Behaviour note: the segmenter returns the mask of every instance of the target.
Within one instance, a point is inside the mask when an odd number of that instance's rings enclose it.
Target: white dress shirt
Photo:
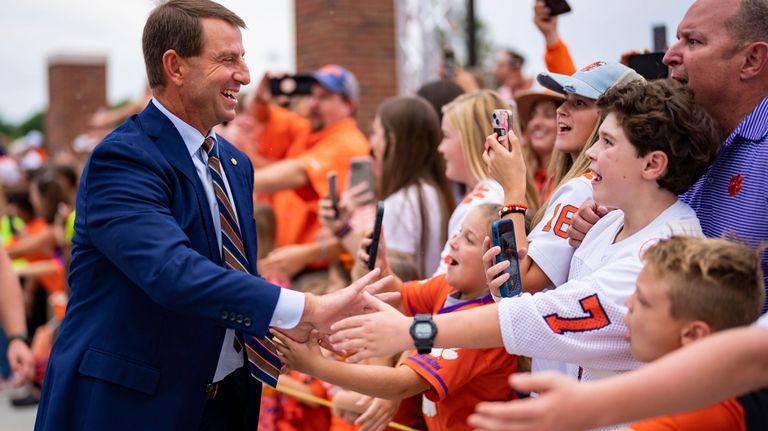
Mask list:
[[[205,191],[208,201],[214,224],[219,250],[222,249],[221,231],[219,211],[213,187],[212,178],[207,164],[208,155],[202,148],[202,144],[206,137],[202,135],[199,131],[176,116],[164,107],[157,99],[153,98],[152,102],[173,124],[183,139]],[[304,294],[287,289],[281,290],[269,325],[284,329],[293,328],[298,324],[304,309]],[[235,330],[227,329],[224,338],[213,382],[219,381],[244,364],[243,353],[237,353],[234,347]],[[236,207],[223,168],[221,173],[225,184],[226,192],[236,214]],[[211,129],[207,135],[217,140],[215,132]]]

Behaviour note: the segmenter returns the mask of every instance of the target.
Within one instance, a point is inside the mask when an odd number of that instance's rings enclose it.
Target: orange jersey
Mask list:
[[[508,354],[503,348],[482,349],[434,348],[430,354],[413,354],[402,364],[411,368],[429,383],[432,388],[424,392],[422,410],[429,430],[472,430],[466,423],[468,415],[472,413],[477,403],[484,401],[503,401],[513,399],[515,395],[508,383],[508,376],[517,371],[517,356]],[[490,295],[445,307],[447,297],[456,290],[445,281],[445,275],[440,275],[427,280],[407,283],[402,288],[403,307],[407,314],[428,313],[439,314],[481,306],[493,302]]]
[[[725,431],[746,431],[743,408],[736,399],[730,399],[705,408],[676,415],[657,417],[641,421],[630,426],[634,431],[652,431],[703,430],[707,429]]]
[[[276,243],[278,247],[294,244],[300,244],[314,242],[321,227],[318,220],[318,200],[328,194],[328,185],[327,172],[337,171],[337,181],[340,193],[346,183],[351,158],[369,156],[370,148],[365,137],[357,127],[353,118],[347,118],[332,126],[310,135],[305,144],[290,148],[288,157],[301,160],[304,165],[309,181],[307,185],[291,190],[282,191],[275,194],[273,202],[277,223]]]
[[[707,430],[730,431],[755,431],[768,429],[768,389],[762,389],[700,409],[685,413],[648,419],[632,424],[630,428],[637,431],[694,431]]]

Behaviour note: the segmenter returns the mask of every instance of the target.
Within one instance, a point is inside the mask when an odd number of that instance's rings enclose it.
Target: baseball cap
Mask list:
[[[546,89],[542,90],[527,90],[519,93],[515,98],[521,123],[524,129],[531,116],[531,110],[534,105],[539,102],[545,100],[554,102],[558,106],[566,99],[562,94]]]
[[[342,94],[354,104],[358,102],[360,94],[358,81],[352,72],[345,68],[337,65],[330,64],[322,67],[312,74],[313,78],[322,86],[326,89],[332,92]]]
[[[538,82],[546,88],[562,94],[574,94],[596,100],[606,91],[615,84],[622,82],[629,82],[637,79],[645,80],[632,69],[619,63],[613,62],[597,61],[579,70],[571,76],[553,73],[542,73],[537,76]]]

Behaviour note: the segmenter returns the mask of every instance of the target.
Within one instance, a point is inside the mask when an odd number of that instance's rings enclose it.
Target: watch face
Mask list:
[[[414,337],[418,339],[429,339],[432,335],[432,326],[427,322],[417,322],[413,327]]]

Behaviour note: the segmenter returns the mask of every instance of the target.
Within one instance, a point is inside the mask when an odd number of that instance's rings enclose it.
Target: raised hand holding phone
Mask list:
[[[525,159],[519,139],[511,129],[505,136],[499,136],[495,133],[487,137],[485,143],[485,151],[482,156],[487,166],[491,178],[499,183],[505,191],[505,195],[510,192],[512,192],[519,196],[516,201],[523,201],[525,197],[527,170]]]
[[[514,222],[510,219],[502,219],[494,222],[492,226],[492,242],[494,246],[500,246],[501,252],[494,257],[497,264],[505,261],[510,264],[503,271],[504,274],[508,274],[508,278],[499,287],[499,292],[501,297],[512,297],[520,295],[522,291],[522,283],[520,274],[519,259],[515,237]]]

